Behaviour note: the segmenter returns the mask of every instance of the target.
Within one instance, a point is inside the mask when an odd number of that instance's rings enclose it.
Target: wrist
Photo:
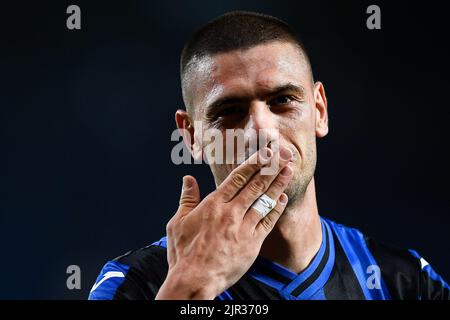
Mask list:
[[[188,272],[178,272],[175,270],[169,271],[166,279],[160,288],[156,297],[157,300],[213,300],[218,295],[220,290],[216,289],[215,282],[207,280],[206,278],[200,279],[190,276]]]

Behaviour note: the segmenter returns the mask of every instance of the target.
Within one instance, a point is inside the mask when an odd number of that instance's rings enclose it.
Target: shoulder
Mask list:
[[[157,269],[166,269],[163,267],[167,267],[166,239],[164,236],[162,239],[142,248],[135,250],[130,251],[112,260],[112,262],[117,262],[138,270],[147,271],[148,268]]]
[[[399,299],[418,299],[422,300],[441,299],[449,300],[450,296],[450,288],[443,278],[437,274],[429,263],[425,259],[422,255],[413,249],[404,249],[378,242],[370,237],[365,236],[366,240],[368,246],[373,254],[388,285],[394,298]]]
[[[91,290],[89,297],[90,300],[134,299],[154,299],[159,289],[166,277],[168,268],[165,237],[160,240],[140,249],[130,251],[114,259],[107,262],[102,269]]]
[[[432,268],[421,255],[414,250],[399,247],[381,242],[371,237],[366,235],[357,229],[349,227],[327,220],[343,248],[353,252],[345,252],[350,261],[357,257],[359,261],[367,259],[366,267],[371,267],[373,272],[374,266],[379,271],[382,282],[386,287],[391,299],[449,299],[449,286]],[[368,269],[364,269],[367,277],[371,275]],[[356,257],[349,257],[353,254]]]
[[[379,264],[389,266],[389,270],[398,270],[400,269],[410,274],[416,273],[420,264],[420,263],[410,250],[398,247],[381,242],[365,234],[358,229],[339,224],[329,220],[325,220],[330,224],[334,234],[345,249],[354,251],[355,255],[362,256],[360,251],[364,251],[368,259],[372,258]]]

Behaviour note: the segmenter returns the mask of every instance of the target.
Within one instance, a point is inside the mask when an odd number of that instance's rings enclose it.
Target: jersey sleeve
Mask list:
[[[450,288],[446,281],[438,274],[434,270],[429,263],[414,250],[409,250],[410,253],[416,258],[417,264],[420,274],[419,281],[420,295],[419,299],[424,300],[450,300]]]
[[[111,300],[117,297],[116,292],[117,294],[118,289],[125,281],[126,277],[130,278],[128,273],[131,268],[127,265],[123,264],[116,261],[110,261],[105,264],[96,280],[96,281],[91,290],[88,299],[91,300]]]
[[[108,262],[104,265],[91,290],[88,299],[91,300],[153,300],[156,296],[167,274],[168,265],[167,267],[166,249],[158,246],[151,246],[125,254],[125,255]]]

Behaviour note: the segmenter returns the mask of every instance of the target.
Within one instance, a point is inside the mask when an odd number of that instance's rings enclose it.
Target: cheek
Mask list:
[[[307,135],[311,132],[315,133],[315,114],[312,107],[308,105],[302,105],[301,107],[297,108],[286,114],[281,115],[279,119],[280,131],[284,131],[287,135],[296,135],[300,134],[303,135]]]
[[[296,156],[300,162],[305,161],[306,154],[311,152],[309,149],[313,147],[315,142],[315,128],[314,113],[312,112],[310,107],[305,107],[287,116],[281,118],[279,123],[280,135],[281,140],[284,140],[286,143],[294,146],[298,154]]]

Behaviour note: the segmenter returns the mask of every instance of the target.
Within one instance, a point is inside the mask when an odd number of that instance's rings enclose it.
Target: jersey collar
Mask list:
[[[282,298],[289,300],[304,300],[312,298],[325,284],[328,280],[334,265],[335,254],[333,237],[332,232],[327,222],[321,218],[322,234],[322,242],[318,252],[307,268],[298,274],[274,262],[259,256],[249,271],[248,274],[255,279],[277,290],[280,294]]]

